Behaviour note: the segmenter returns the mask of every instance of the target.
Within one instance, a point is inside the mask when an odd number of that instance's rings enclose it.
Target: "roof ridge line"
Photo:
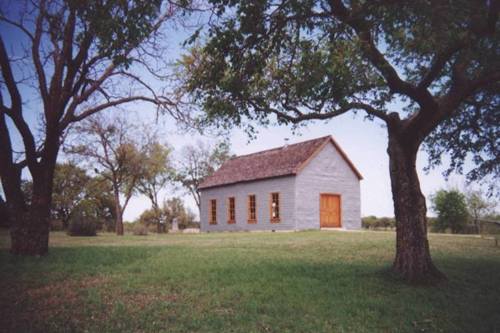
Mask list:
[[[264,150],[252,153],[245,154],[241,155],[238,155],[230,159],[237,159],[241,157],[245,157],[258,154],[267,153],[271,151],[283,149],[283,148],[297,145],[312,141],[320,140],[322,139],[331,138],[331,134],[326,136],[320,137],[312,139],[310,139],[298,142],[291,144],[281,146]]]

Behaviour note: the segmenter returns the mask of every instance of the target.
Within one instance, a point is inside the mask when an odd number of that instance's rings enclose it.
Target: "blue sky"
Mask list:
[[[314,122],[299,130],[299,135],[293,134],[291,128],[284,126],[280,127],[260,128],[256,139],[249,142],[249,138],[242,130],[234,129],[229,135],[233,153],[240,155],[281,146],[287,137],[293,143],[331,134],[340,145],[363,175],[364,179],[361,183],[361,197],[362,215],[393,216],[392,194],[390,188],[387,148],[387,136],[381,122],[373,121],[365,121],[362,116],[355,117],[351,114],[346,114],[326,122]],[[417,167],[420,176],[422,189],[427,198],[438,189],[452,187],[465,188],[464,176],[452,175],[447,183],[441,174],[442,169],[437,169],[425,174],[422,170],[426,163],[426,156],[424,152],[419,152]],[[184,145],[194,143],[198,140],[213,142],[217,139],[211,136],[199,136],[191,134],[179,133],[172,120],[167,117],[162,117],[158,123],[162,140],[169,143],[178,153]],[[169,31],[169,53],[167,57],[173,61],[178,58],[183,51],[181,44],[189,34],[180,29]],[[144,197],[135,197],[131,201],[129,206],[125,212],[125,219],[130,221],[134,219],[145,209],[150,207],[149,201]],[[4,25],[0,25],[0,32],[11,51],[15,53],[19,49],[22,36],[15,30]],[[131,113],[131,117],[138,117],[141,121],[154,122],[156,114],[154,108],[149,105],[129,105],[128,110],[142,110]],[[26,116],[32,124],[36,124],[40,101],[26,88],[22,92],[30,96],[25,109]],[[167,189],[164,193],[165,198],[175,195],[182,195],[183,191]],[[194,202],[188,195],[184,197],[189,207],[196,211]]]

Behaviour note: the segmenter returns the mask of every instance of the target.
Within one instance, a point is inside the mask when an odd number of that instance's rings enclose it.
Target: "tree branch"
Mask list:
[[[427,89],[419,89],[416,87],[400,78],[395,69],[378,49],[374,43],[371,31],[368,22],[359,16],[352,15],[351,11],[346,8],[341,0],[330,0],[330,4],[333,12],[332,14],[349,26],[354,29],[361,42],[361,49],[365,57],[375,66],[385,79],[391,91],[408,96],[418,103],[423,110],[434,110],[437,104],[433,97]]]
[[[103,83],[105,81],[111,76],[112,76],[116,68],[116,64],[112,63],[104,70],[102,75],[97,79],[86,89],[84,89],[80,95],[74,97],[73,100],[69,106],[62,122],[64,125],[61,127],[64,128],[70,123],[86,117],[81,118],[82,115],[76,117],[74,114],[78,106],[89,98],[93,93],[99,89]],[[168,9],[166,12],[162,14],[152,28],[150,36],[159,29],[162,23],[174,14]],[[126,56],[130,54],[137,46],[132,46],[123,54]],[[94,112],[88,113],[88,115],[98,112],[106,108],[96,107]],[[148,101],[152,101],[154,99],[147,98]],[[142,98],[137,98],[134,100],[138,100]],[[113,106],[118,104],[108,105]],[[160,104],[159,102],[154,104]],[[110,103],[105,103],[105,105]]]
[[[34,138],[28,125],[22,115],[22,100],[16,83],[13,76],[10,61],[6,52],[3,40],[0,34],[0,66],[4,80],[10,95],[11,103],[10,109],[4,106],[2,111],[10,117],[13,121],[21,136],[22,137],[26,152],[26,158],[31,169],[36,166],[36,146]]]
[[[166,99],[162,104],[162,102],[153,98],[144,96],[130,96],[132,97],[127,97],[108,102],[92,108],[87,109],[78,115],[75,115],[67,120],[67,122],[62,122],[62,128],[64,128],[72,122],[76,122],[84,119],[94,114],[107,108],[135,101],[143,101],[151,103],[156,105],[160,107],[167,104],[172,103]]]
[[[40,46],[42,31],[42,23],[45,7],[45,1],[42,0],[40,4],[40,11],[36,20],[35,29],[35,34],[33,38],[32,47],[31,49],[34,66],[37,74],[39,84],[40,92],[44,106],[47,109],[49,101],[48,99],[47,84],[45,73],[42,64],[40,60]]]
[[[310,120],[325,120],[339,116],[351,110],[363,110],[369,115],[374,116],[386,122],[392,121],[387,113],[380,110],[378,110],[367,104],[356,102],[351,103],[332,111],[322,113],[318,112],[304,113],[297,108],[293,108],[294,116],[275,108],[267,107],[263,107],[252,101],[246,101],[250,104],[258,111],[262,112],[273,113],[283,120],[296,124],[303,121]]]
[[[427,72],[422,78],[422,79],[416,88],[420,90],[427,89],[438,76],[444,68],[446,64],[454,54],[460,50],[464,46],[463,43],[457,43],[444,51],[436,54],[434,58],[430,67]]]

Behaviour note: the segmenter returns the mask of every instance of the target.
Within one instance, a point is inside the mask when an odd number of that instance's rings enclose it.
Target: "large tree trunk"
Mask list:
[[[48,252],[50,221],[52,197],[52,186],[57,150],[51,152],[50,161],[45,161],[39,164],[37,171],[32,173],[33,183],[31,200],[29,205],[25,204],[23,195],[13,196],[11,202],[8,202],[9,210],[9,215],[12,219],[11,228],[11,253],[18,255],[26,255],[37,256],[46,255]]]
[[[46,255],[48,252],[49,236],[50,214],[50,204],[47,205],[48,198],[44,197],[40,197],[38,198],[32,198],[40,201],[37,203],[33,203],[27,212],[19,211],[15,212],[11,212],[10,217],[15,216],[10,232],[11,236],[11,253],[17,255],[26,255],[37,256]]]
[[[416,160],[419,144],[404,141],[395,133],[389,130],[389,144],[388,151],[390,163],[390,174],[396,221],[396,255],[393,265],[393,271],[410,283],[419,284],[431,283],[444,278],[443,274],[434,266],[430,254],[427,236],[427,220],[426,215],[427,211],[425,199],[421,191],[416,166]]]

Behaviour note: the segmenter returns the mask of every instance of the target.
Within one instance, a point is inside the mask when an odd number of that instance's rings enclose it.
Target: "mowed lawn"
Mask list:
[[[394,232],[338,232],[320,231],[285,233],[228,233],[127,236],[120,238],[111,234],[102,234],[95,238],[69,237],[62,233],[51,233],[51,250],[48,256],[40,258],[20,258],[9,255],[7,234],[4,230],[0,237],[0,328],[7,332],[333,332],[500,332],[500,248],[495,248],[493,242],[473,236],[430,235],[433,258],[450,280],[435,287],[411,287],[391,278],[387,272],[394,255]]]

